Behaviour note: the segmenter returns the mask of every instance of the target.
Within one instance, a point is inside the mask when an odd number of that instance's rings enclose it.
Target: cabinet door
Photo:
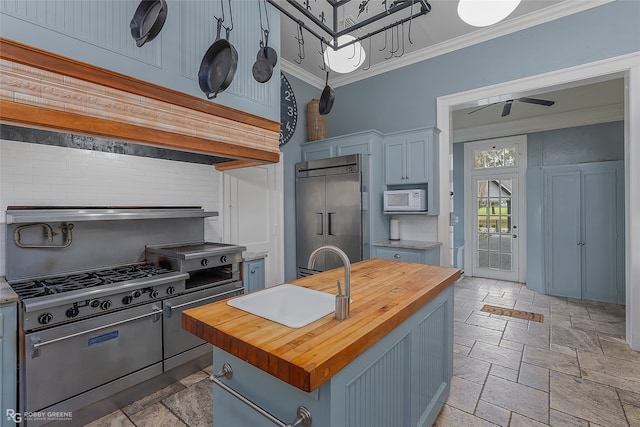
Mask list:
[[[426,139],[419,139],[417,140],[407,140],[406,143],[405,155],[406,161],[406,168],[405,183],[425,183],[429,181],[429,166],[428,161],[434,161],[427,155],[428,145]]]
[[[265,288],[265,282],[264,259],[260,259],[246,262],[245,266],[246,270],[244,271],[245,289],[245,293],[256,291]]]
[[[546,275],[547,294],[577,298],[581,298],[581,276],[580,272],[581,258],[580,213],[580,171],[554,171],[546,173],[545,180],[545,188],[546,210],[545,221]]]
[[[582,298],[597,301],[616,302],[617,294],[616,266],[617,226],[616,173],[615,169],[606,170],[584,171],[582,175],[582,261],[582,271],[583,275],[582,290]]]
[[[387,185],[406,184],[405,175],[405,144],[403,140],[395,140],[393,141],[385,142],[385,180]]]

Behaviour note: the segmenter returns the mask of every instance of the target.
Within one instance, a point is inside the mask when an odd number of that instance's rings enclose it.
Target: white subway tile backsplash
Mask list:
[[[399,229],[400,239],[405,240],[430,241],[438,241],[437,236],[437,217],[435,217],[424,215],[400,215],[396,217],[399,219]]]
[[[219,211],[222,197],[221,186],[221,173],[215,170],[213,166],[69,148],[0,140],[0,222],[0,275],[4,275],[5,218],[3,213],[9,205],[106,206],[201,206],[208,211]],[[205,239],[220,242],[222,221],[216,219],[205,221]]]

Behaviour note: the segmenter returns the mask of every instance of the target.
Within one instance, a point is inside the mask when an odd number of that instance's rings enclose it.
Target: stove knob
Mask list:
[[[129,295],[128,295],[124,297],[123,296],[122,303],[125,305],[127,305],[131,303],[133,299],[133,297]]]
[[[66,316],[70,318],[73,318],[79,315],[79,310],[77,307],[73,307],[66,310]]]
[[[51,313],[44,313],[38,317],[38,321],[39,323],[44,325],[49,323],[52,320],[53,316]]]
[[[92,308],[96,308],[100,306],[100,301],[95,299],[90,301],[90,305]]]
[[[153,289],[149,291],[149,297],[152,298],[157,298],[158,296],[158,291]]]
[[[112,304],[110,300],[105,300],[100,304],[100,308],[103,310],[107,310],[111,307],[111,303]]]
[[[203,266],[207,266],[208,264],[208,259],[204,258],[206,259],[202,259],[201,261],[201,265]]]
[[[133,298],[137,298],[141,296],[142,292],[140,290],[136,290],[132,292],[131,295]]]
[[[174,286],[170,286],[166,289],[166,293],[169,295],[173,295],[175,292],[175,288]]]
[[[220,257],[220,261],[223,263],[226,263],[227,262],[227,258],[226,255],[224,255]]]

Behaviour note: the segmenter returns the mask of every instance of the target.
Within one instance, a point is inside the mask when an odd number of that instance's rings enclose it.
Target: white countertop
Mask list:
[[[440,242],[426,241],[404,240],[386,240],[382,241],[373,243],[373,246],[385,247],[400,248],[408,249],[427,250],[435,248],[440,246],[443,244]]]
[[[268,257],[268,251],[257,252],[247,251],[242,252],[242,257],[243,261],[250,261]]]

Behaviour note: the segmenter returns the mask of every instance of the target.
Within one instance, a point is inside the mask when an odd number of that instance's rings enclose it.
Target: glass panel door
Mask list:
[[[517,280],[517,245],[512,244],[517,237],[517,202],[516,198],[517,182],[517,175],[509,174],[484,175],[474,177],[475,202],[474,249],[474,267],[473,276],[485,277],[506,280]]]

